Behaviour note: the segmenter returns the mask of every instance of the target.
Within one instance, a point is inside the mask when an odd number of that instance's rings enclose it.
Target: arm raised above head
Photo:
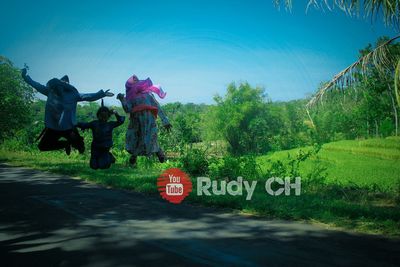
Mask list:
[[[113,112],[117,120],[114,123],[113,121],[113,126],[114,128],[119,126],[123,124],[125,120],[125,117],[123,116],[121,116],[115,111]]]
[[[22,77],[26,83],[27,83],[35,89],[40,93],[46,96],[48,96],[49,91],[48,87],[45,86],[35,81],[28,75],[27,74],[26,68],[24,68],[21,73]]]
[[[90,101],[90,102],[98,100],[106,96],[104,91],[102,90],[99,91],[95,93],[79,93],[79,97],[78,101]]]
[[[114,94],[108,91],[110,91],[109,89],[105,91],[103,90],[101,90],[96,93],[87,93],[79,94],[79,98],[78,101],[95,101],[107,96],[110,97],[114,95]]]
[[[123,93],[122,95],[121,93],[117,95],[117,99],[120,100],[121,104],[123,108],[126,113],[130,113],[130,110],[129,110],[127,102],[125,97]]]

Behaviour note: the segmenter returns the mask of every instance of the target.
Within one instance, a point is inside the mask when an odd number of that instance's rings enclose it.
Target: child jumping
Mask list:
[[[102,105],[97,112],[97,116],[98,120],[95,120],[88,123],[78,123],[76,126],[82,130],[91,129],[93,136],[93,140],[91,146],[91,150],[90,167],[93,169],[106,169],[110,168],[111,164],[115,163],[115,158],[109,151],[113,144],[112,135],[113,129],[123,124],[126,117],[120,115],[114,110],[110,110],[104,106],[102,100]],[[117,121],[107,122],[112,114],[114,114]]]

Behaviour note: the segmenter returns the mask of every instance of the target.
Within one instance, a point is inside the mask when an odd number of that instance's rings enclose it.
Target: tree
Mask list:
[[[228,144],[229,152],[234,155],[240,155],[258,153],[266,153],[271,147],[271,142],[273,137],[278,131],[282,125],[279,117],[273,116],[270,109],[271,107],[266,100],[264,89],[260,88],[253,88],[247,83],[242,83],[237,86],[232,82],[228,87],[225,96],[223,97],[217,95],[214,99],[217,102],[215,108],[211,109],[208,117],[213,123],[209,125],[214,127],[213,131],[217,132]]]
[[[398,107],[395,102],[394,89],[393,71],[385,70],[387,71],[378,70],[373,64],[363,70],[361,66],[354,69],[353,77],[357,81],[351,84],[344,90],[339,87],[335,87],[331,90],[325,92],[324,97],[311,111],[318,140],[322,142],[327,142],[340,139],[350,139],[375,136],[382,137],[392,135],[398,135]],[[360,50],[360,58],[368,54],[383,43],[387,42],[388,37],[382,37],[377,40],[376,45],[370,45]],[[400,55],[400,44],[391,44],[386,47],[392,55]]]
[[[21,77],[20,70],[14,67],[10,60],[0,55],[0,90],[2,94],[0,98],[0,139],[2,140],[7,137],[11,136],[18,130],[22,128],[31,121],[31,104],[33,100],[33,89],[24,82]]]
[[[177,102],[173,103],[168,103],[162,107],[164,111],[167,115],[171,124],[173,125],[171,132],[165,135],[163,129],[159,137],[159,141],[163,148],[170,151],[181,152],[188,144],[191,148],[193,143],[202,142],[202,134],[201,117],[205,112],[208,107],[204,104],[196,104],[190,103],[184,104]],[[159,122],[159,129],[162,129],[160,121]]]

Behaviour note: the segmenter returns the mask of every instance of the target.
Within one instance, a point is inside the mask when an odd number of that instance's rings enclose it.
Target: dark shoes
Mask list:
[[[85,150],[85,147],[83,143],[82,142],[82,146],[81,144],[73,146],[75,145],[72,145],[72,147],[76,148],[79,152],[81,154],[83,154]],[[67,144],[65,148],[66,154],[69,155],[70,155],[71,152],[71,144]]]
[[[80,154],[83,154],[85,150],[85,146],[83,141],[83,139],[81,143],[80,141],[78,145],[77,143],[76,149],[77,148]]]
[[[166,161],[166,157],[164,152],[161,150],[160,151],[156,153],[156,154],[158,158],[160,163],[164,163]]]
[[[158,158],[160,163],[164,163],[166,161],[166,157],[164,152],[161,149],[160,151],[156,153],[156,154]],[[133,166],[135,166],[137,162],[137,156],[132,155],[129,160],[129,163]]]
[[[68,156],[70,155],[71,151],[71,145],[68,143],[65,148],[65,151]]]
[[[78,150],[80,154],[83,154],[85,150],[84,138],[81,136],[80,136],[78,132],[73,131],[70,133],[69,142],[71,143],[72,147]]]
[[[116,162],[116,158],[114,157],[112,153],[110,153],[111,161],[112,165],[113,164]]]
[[[137,160],[137,156],[132,155],[129,160],[129,162],[132,166],[136,165]]]

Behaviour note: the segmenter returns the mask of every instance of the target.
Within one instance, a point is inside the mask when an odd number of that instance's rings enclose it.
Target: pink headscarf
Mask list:
[[[161,98],[165,98],[166,94],[159,85],[153,85],[153,84],[150,78],[148,78],[145,80],[139,80],[136,75],[133,75],[127,80],[125,85],[126,89],[126,98],[128,101],[144,95],[145,94],[151,92],[155,93]]]

